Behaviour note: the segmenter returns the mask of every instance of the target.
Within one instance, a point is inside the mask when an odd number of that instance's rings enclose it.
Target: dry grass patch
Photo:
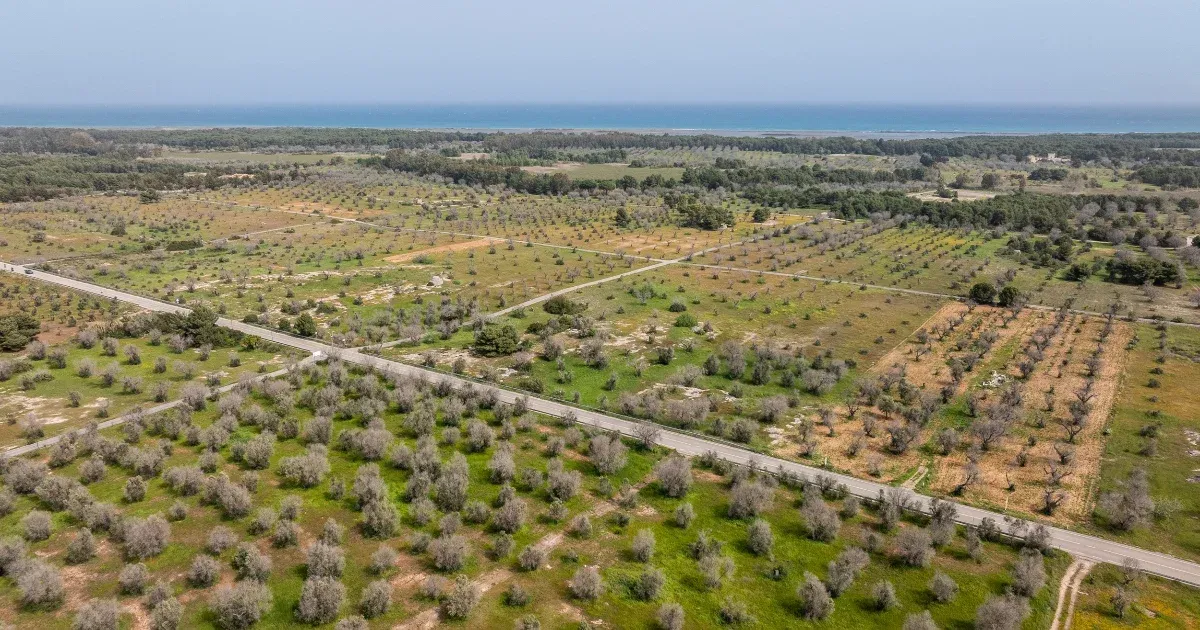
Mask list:
[[[1021,416],[1008,435],[978,456],[979,481],[963,493],[966,500],[1029,514],[1037,513],[1056,523],[1069,524],[1087,518],[1091,511],[1104,445],[1103,431],[1115,398],[1116,386],[1124,369],[1126,354],[1125,347],[1134,332],[1128,325],[1117,323],[1105,344],[1104,358],[1092,389],[1091,409],[1085,426],[1070,444],[1060,420],[1067,419],[1069,405],[1087,380],[1084,362],[1095,347],[1104,322],[1098,319],[1072,316],[1064,326],[1062,332],[1047,349],[1045,358],[1024,382]],[[960,449],[948,456],[938,458],[932,490],[948,494],[961,482],[970,452]],[[1051,516],[1044,511],[1047,482],[1055,467],[1068,473],[1056,489],[1066,496]],[[1015,381],[1020,376],[1014,359],[997,371],[1005,381]],[[999,388],[990,388],[985,385],[976,389],[985,395],[984,407],[997,397]],[[1055,446],[1073,453],[1069,463],[1063,463]],[[1050,319],[1049,313],[1035,313],[1032,319],[1037,322]],[[991,375],[980,374],[986,381]],[[1021,336],[1021,346],[1028,336]]]

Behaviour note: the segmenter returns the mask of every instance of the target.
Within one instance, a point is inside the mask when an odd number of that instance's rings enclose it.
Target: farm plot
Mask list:
[[[724,265],[818,277],[951,295],[965,295],[969,287],[979,280],[1010,282],[1024,267],[997,254],[1007,241],[976,231],[945,230],[922,226],[900,227],[894,220],[876,224],[859,223],[851,224],[824,223],[819,226],[807,225],[712,256]]]
[[[625,201],[604,199],[556,201],[542,206],[532,218],[499,216],[502,225],[528,226],[516,238],[663,259],[682,258],[704,250],[748,239],[767,232],[775,225],[803,221],[801,217],[781,215],[766,223],[750,223],[750,206],[744,202],[729,202],[738,223],[723,230],[710,231],[679,227],[677,218],[663,206],[661,199],[655,196],[635,196]],[[621,210],[629,218],[625,228],[618,225],[617,214]]]
[[[763,276],[749,272],[703,271],[686,267],[667,267],[583,290],[524,311],[514,312],[493,327],[512,326],[513,346],[502,353],[481,349],[480,336],[465,330],[446,341],[388,350],[387,357],[456,371],[572,401],[706,431],[764,447],[781,434],[799,410],[831,399],[847,388],[855,373],[866,369],[934,312],[939,299]]]
[[[949,304],[881,360],[840,399],[789,426],[775,452],[859,475],[912,486],[989,508],[1042,517],[1066,524],[1087,521],[1094,504],[1097,478],[1104,446],[1104,428],[1114,399],[1115,385],[1124,369],[1124,347],[1133,332],[1125,323],[1069,314]]]
[[[1129,354],[1108,429],[1098,481],[1098,511],[1094,526],[1096,532],[1133,544],[1193,559],[1200,559],[1200,533],[1194,525],[1200,513],[1200,426],[1195,413],[1200,397],[1195,385],[1200,377],[1200,332],[1190,328],[1138,325],[1129,344]],[[1132,511],[1122,509],[1110,500],[1122,497],[1134,499]]]
[[[279,164],[323,165],[339,159],[346,160],[367,157],[363,154],[342,152],[336,153],[266,153],[235,151],[165,151],[158,157],[150,159],[167,161],[192,162],[200,164],[209,163],[224,163],[228,162],[258,164],[264,163]]]
[[[993,349],[1018,333],[1019,326],[1002,326],[1005,316],[997,309],[969,308],[961,303],[947,303],[888,351],[853,387],[844,388],[843,397],[789,427],[776,449],[776,453],[860,475],[896,482],[908,479],[914,483],[925,474],[923,443],[932,441],[937,429],[919,425],[922,418],[927,425],[939,409],[967,389],[966,375],[993,354]]]
[[[116,196],[88,196],[33,203],[0,205],[0,259],[11,262],[26,263],[76,256],[140,251],[155,246],[176,249],[197,247],[210,240],[307,223],[305,217],[240,208],[219,208],[204,204],[171,198],[155,203],[141,203],[136,197]]]
[[[280,210],[297,214],[319,215],[355,219],[369,218],[418,206],[431,198],[440,198],[430,185],[418,186],[409,178],[356,169],[309,167],[305,171],[308,178],[296,184],[275,183],[244,188],[202,191],[191,195],[194,199],[214,205],[228,206],[232,205],[263,209]]]
[[[320,180],[290,188],[261,187],[250,190],[223,190],[204,193],[202,198],[215,204],[236,204],[291,213],[315,214],[363,220],[403,230],[428,230],[557,245],[658,258],[678,258],[718,245],[750,237],[780,225],[787,225],[805,220],[801,215],[781,214],[761,225],[749,221],[754,205],[742,200],[727,201],[739,222],[722,232],[679,228],[676,219],[664,206],[660,196],[639,192],[629,196],[607,197],[573,196],[548,198],[544,196],[513,193],[496,193],[469,188],[414,182],[398,175],[380,174],[396,181],[354,189],[343,183]],[[619,210],[627,213],[628,225],[619,227],[615,218]]]
[[[1064,524],[1086,522],[1095,504],[1096,482],[1104,448],[1106,424],[1126,362],[1125,347],[1134,331],[1122,322],[1060,313],[1023,313],[1008,326],[1023,326],[1022,332],[1001,344],[991,358],[985,358],[967,393],[945,409],[931,451],[942,454],[947,450],[938,443],[944,431],[957,431],[963,444],[937,460],[928,481],[928,488],[983,505],[1041,517]]]
[[[1195,596],[1195,590],[1179,583],[1107,565],[1096,565],[1084,579],[1079,592],[1072,627],[1106,630],[1127,628],[1166,629],[1183,629],[1195,627],[1195,620],[1200,618],[1200,607]]]
[[[82,327],[116,321],[119,317],[132,311],[132,307],[120,302],[104,300],[98,297],[27,279],[21,276],[6,274],[0,277],[0,317],[26,316],[33,321],[28,323],[28,334],[13,334],[6,328],[4,337],[5,351],[19,351],[35,337],[48,344],[58,343],[71,338]]]
[[[180,303],[207,304],[225,316],[288,329],[305,314],[317,324],[312,333],[351,344],[363,344],[424,335],[428,326],[432,332],[452,331],[478,313],[486,312],[567,286],[634,269],[646,262],[619,256],[519,244],[510,241],[458,238],[430,233],[396,232],[349,223],[326,223],[219,243],[205,249],[174,253],[157,251],[117,257],[87,258],[55,263],[50,267],[58,272]]]
[[[1099,246],[1077,249],[1063,265],[1077,263],[1095,270],[1093,277],[1077,281],[1068,280],[1062,267],[1035,268],[1009,251],[1010,235],[997,237],[991,232],[945,230],[924,226],[900,227],[893,222],[873,224],[798,226],[708,256],[709,264],[811,276],[961,296],[966,296],[974,283],[983,281],[998,286],[1012,285],[1028,303],[1057,308],[1066,304],[1076,309],[1104,314],[1113,302],[1121,303],[1123,311],[1137,317],[1157,317],[1182,322],[1200,322],[1192,295],[1198,279],[1195,270],[1184,266],[1186,278],[1181,286],[1136,286],[1108,281],[1101,267],[1118,252],[1114,248]],[[1166,260],[1177,260],[1176,254],[1162,253]]]
[[[1197,310],[1195,296],[1200,277],[1194,268],[1184,266],[1185,278],[1179,287],[1172,285],[1157,286],[1144,284],[1137,286],[1109,281],[1103,271],[1098,271],[1091,277],[1080,281],[1072,282],[1065,278],[1065,272],[1055,272],[1054,276],[1041,281],[1034,290],[1029,292],[1032,301],[1052,305],[1055,300],[1070,300],[1073,308],[1097,312],[1106,312],[1109,305],[1113,303],[1121,304],[1122,312],[1135,317],[1161,319],[1177,322],[1200,323],[1200,311]],[[1113,257],[1115,249],[1098,247],[1082,253],[1075,260],[1080,263],[1098,268],[1103,262]],[[1178,257],[1173,254],[1166,254],[1166,260],[1177,261]]]
[[[89,422],[120,415],[132,409],[177,399],[203,384],[209,387],[237,382],[239,375],[272,371],[283,366],[292,353],[268,344],[220,348],[186,346],[182,341],[154,333],[138,338],[108,336],[102,327],[80,329],[71,340],[49,344],[36,339],[22,352],[0,354],[0,422],[0,444],[11,446],[82,427]]]
[[[320,625],[363,614],[366,627],[416,627],[435,622],[506,625],[531,616],[548,625],[581,621],[645,625],[664,615],[684,615],[688,624],[706,626],[733,619],[775,626],[822,619],[836,625],[894,626],[926,610],[940,627],[962,625],[1012,611],[1030,627],[1046,626],[1055,583],[1069,561],[1065,555],[1039,551],[1039,536],[1024,538],[1024,551],[993,541],[994,527],[960,531],[943,508],[931,519],[908,515],[893,498],[865,507],[818,478],[813,486],[732,469],[716,458],[702,458],[697,472],[688,461],[491,402],[483,395],[417,380],[387,379],[334,364],[297,369],[287,378],[150,418],[129,429],[92,434],[44,459],[25,459],[7,466],[3,488],[12,505],[0,519],[6,576],[0,583],[0,619],[21,626],[68,628],[76,616],[109,610],[137,625],[169,617],[185,627],[228,625],[233,617],[263,628]]]
[[[632,167],[626,163],[597,163],[562,162],[547,166],[531,166],[521,167],[525,171],[535,173],[552,173],[561,172],[565,173],[573,179],[599,179],[618,180],[627,175],[640,181],[651,175],[658,175],[665,179],[679,179],[683,173],[683,168],[667,167],[658,168],[638,167]]]
[[[977,234],[922,227],[899,228],[892,221],[878,224],[825,222],[797,227],[741,247],[734,252],[723,252],[725,259],[720,263],[756,269],[803,274],[903,288],[952,293],[964,279],[980,273],[978,266],[962,264],[978,260],[982,265],[999,245]]]

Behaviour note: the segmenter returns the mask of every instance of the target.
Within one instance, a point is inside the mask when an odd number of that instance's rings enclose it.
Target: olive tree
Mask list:
[[[243,630],[258,622],[271,606],[273,599],[270,589],[262,583],[253,580],[239,582],[234,585],[220,588],[209,602],[217,625],[225,630]]]
[[[655,474],[661,491],[667,496],[673,498],[680,498],[687,494],[692,484],[691,463],[686,457],[674,455],[661,460],[655,467]]]
[[[120,610],[118,603],[112,599],[101,600],[97,599],[91,599],[82,606],[76,613],[73,626],[74,630],[117,630],[119,624]]]
[[[823,620],[833,612],[835,604],[823,583],[813,574],[806,572],[803,581],[797,591],[797,596],[800,600],[801,608],[804,618],[810,620]]]
[[[307,577],[302,587],[300,599],[296,612],[297,619],[304,623],[319,624],[329,623],[336,619],[346,594],[345,587],[334,577]]]
[[[365,618],[370,619],[386,614],[391,605],[391,584],[385,580],[374,580],[363,591],[359,607],[359,611]]]
[[[571,580],[569,586],[572,594],[577,598],[587,600],[593,600],[598,599],[603,592],[603,582],[597,567],[593,566],[584,566],[576,571]]]

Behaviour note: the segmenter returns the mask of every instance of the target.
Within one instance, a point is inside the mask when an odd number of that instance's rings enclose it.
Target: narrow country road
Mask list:
[[[500,400],[510,403],[524,397],[533,411],[556,417],[574,414],[578,422],[631,436],[641,423],[541,398],[531,397],[461,377],[371,356],[355,350],[337,348],[313,339],[296,337],[281,332],[222,318],[219,325],[312,353],[322,353],[349,362],[391,373],[444,379],[496,391]],[[755,466],[766,471],[784,470],[810,479],[817,475],[826,475],[845,485],[851,493],[862,498],[873,499],[892,486],[825,471],[786,460],[760,454],[737,446],[698,435],[663,427],[657,443],[686,455],[695,456],[711,451],[734,464]],[[1200,587],[1200,564],[1116,542],[1055,527],[1050,527],[1051,545],[1078,557],[1118,565],[1129,558],[1137,561],[1146,572]],[[0,270],[129,303],[154,311],[187,312],[183,307],[81,281],[1,262]],[[956,503],[958,523],[977,526],[984,518],[990,518],[1003,526],[1005,517],[997,513]],[[907,494],[914,509],[927,512],[931,498],[900,488]]]
[[[492,313],[491,316],[502,316],[514,310],[534,305],[558,296],[574,292],[584,288],[601,284],[631,275],[644,273],[669,265],[683,263],[689,260],[694,256],[699,256],[711,252],[742,244],[747,241],[743,240],[718,245],[691,253],[686,256],[667,260],[660,260],[656,263],[620,274],[566,287],[534,298]]]

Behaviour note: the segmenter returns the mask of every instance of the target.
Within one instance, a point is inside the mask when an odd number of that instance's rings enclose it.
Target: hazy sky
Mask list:
[[[743,0],[489,1],[224,0],[6,0],[0,3],[0,104],[99,104],[581,102],[1200,103],[1200,3],[1195,0]]]

